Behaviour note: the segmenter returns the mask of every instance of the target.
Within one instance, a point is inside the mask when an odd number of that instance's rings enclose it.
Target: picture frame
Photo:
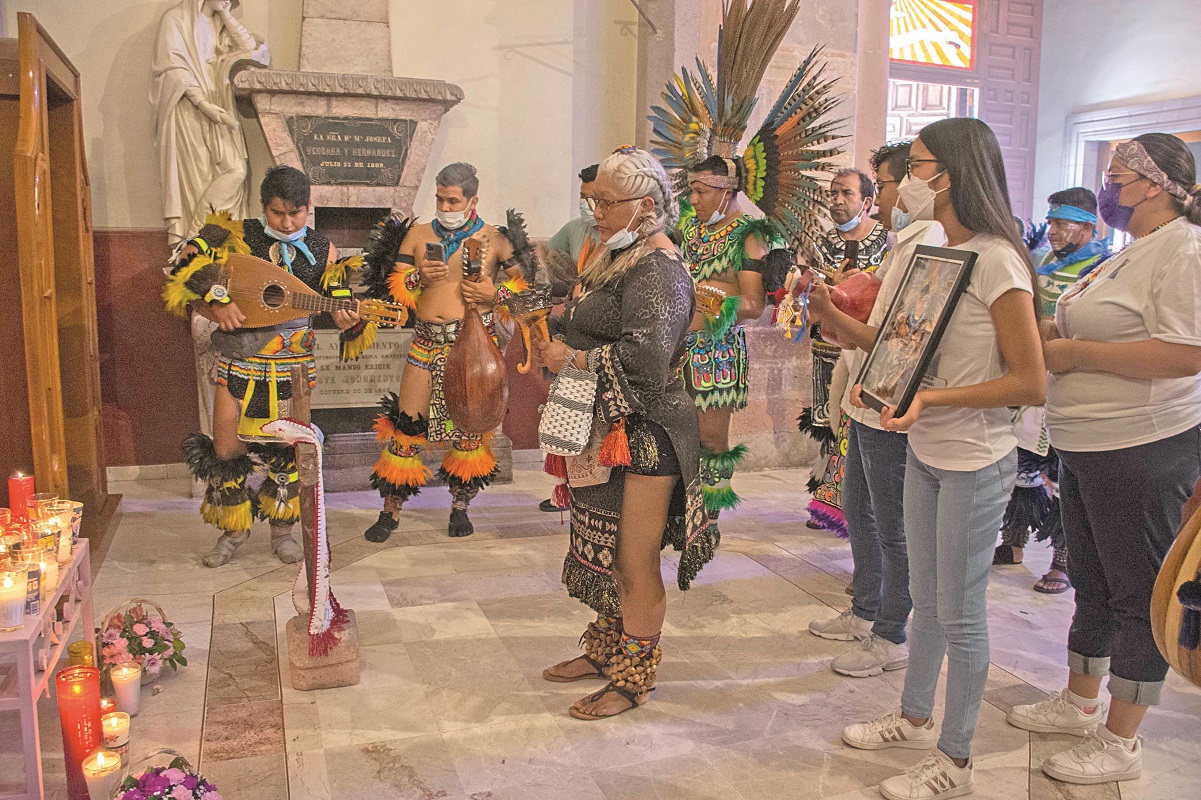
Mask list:
[[[949,321],[962,294],[968,285],[977,256],[973,251],[919,245],[906,267],[901,281],[890,302],[874,343],[856,380],[861,387],[861,398],[866,405],[877,411],[893,406],[897,417],[903,416],[923,383]]]

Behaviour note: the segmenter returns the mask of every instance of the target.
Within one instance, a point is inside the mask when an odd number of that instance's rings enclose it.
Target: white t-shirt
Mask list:
[[[940,247],[946,245],[946,235],[941,225],[933,221],[915,221],[897,233],[896,242],[875,274],[881,281],[881,287],[868,320],[868,325],[878,328],[883,322],[885,315],[907,266],[919,244]],[[844,350],[842,356],[848,368],[848,386],[842,397],[841,407],[853,420],[878,430],[883,430],[880,423],[879,412],[869,408],[856,408],[850,404],[850,392],[858,378],[867,353],[861,349]]]
[[[968,286],[961,296],[943,335],[927,374],[948,387],[977,385],[1002,377],[1006,371],[990,312],[992,304],[1006,292],[1016,289],[1034,296],[1029,260],[1018,254],[1007,240],[997,236],[981,234],[955,248],[979,253]],[[980,409],[949,407],[930,407],[923,410],[918,420],[909,430],[909,446],[919,460],[934,468],[953,471],[975,471],[997,462],[1017,446],[1011,411],[1007,408]]]
[[[1055,311],[1058,333],[1066,338],[1122,343],[1156,339],[1170,343],[1201,346],[1201,228],[1179,218],[1146,237],[1134,241],[1061,297]],[[1133,447],[1177,435],[1201,423],[1201,376],[1163,379],[1136,379],[1098,371],[1075,371],[1051,376],[1046,405],[1048,426],[1053,446],[1071,452],[1091,452]]]

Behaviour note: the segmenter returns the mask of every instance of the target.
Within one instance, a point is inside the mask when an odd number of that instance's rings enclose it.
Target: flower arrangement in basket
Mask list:
[[[157,679],[166,664],[174,670],[189,663],[183,653],[185,646],[179,630],[167,620],[161,607],[152,601],[136,598],[122,603],[105,617],[104,627],[96,629],[100,639],[102,679],[106,679],[112,667],[135,662],[142,668],[143,682],[148,683]],[[149,612],[145,606],[151,606],[154,610]]]
[[[160,766],[149,768],[136,775],[132,774],[132,765],[126,772],[126,776],[113,796],[113,800],[222,800],[215,786],[196,773],[187,760],[176,751],[166,749],[155,752],[138,761],[139,766],[161,755],[175,756],[166,767]]]

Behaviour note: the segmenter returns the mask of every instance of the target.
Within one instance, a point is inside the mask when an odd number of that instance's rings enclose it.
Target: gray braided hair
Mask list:
[[[644,217],[636,228],[638,235],[637,243],[614,260],[604,247],[586,265],[582,274],[583,283],[594,286],[602,285],[622,275],[653,248],[649,243],[649,237],[660,231],[673,228],[678,220],[679,211],[668,176],[659,161],[650,153],[634,147],[621,147],[599,164],[598,177],[610,179],[625,196],[633,198],[651,198],[654,202],[654,212]]]

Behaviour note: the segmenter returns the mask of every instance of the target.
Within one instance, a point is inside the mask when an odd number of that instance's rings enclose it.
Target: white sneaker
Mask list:
[[[867,723],[852,724],[843,729],[842,738],[845,743],[858,749],[875,750],[895,747],[899,748],[925,750],[933,748],[937,741],[938,735],[931,718],[924,727],[915,727],[897,711]]]
[[[974,790],[972,762],[960,769],[948,756],[936,749],[920,763],[907,772],[884,781],[878,786],[881,794],[890,800],[928,800],[932,798],[953,798],[969,794]]]
[[[831,668],[837,673],[854,677],[869,677],[879,675],[886,670],[893,670],[906,668],[908,659],[908,648],[906,643],[896,644],[877,636],[869,634],[860,644],[838,656],[831,663]]]
[[[1009,724],[1024,730],[1042,733],[1060,733],[1078,736],[1085,736],[1092,732],[1104,718],[1107,710],[1106,704],[1099,699],[1093,713],[1087,715],[1077,706],[1068,700],[1068,690],[1064,689],[1059,693],[1035,704],[1014,706],[1006,717]]]
[[[1095,784],[1136,779],[1141,774],[1141,739],[1136,736],[1134,749],[1130,750],[1121,740],[1104,726],[1099,726],[1074,748],[1047,758],[1042,765],[1044,772],[1054,779],[1073,784]]]
[[[870,635],[873,622],[859,617],[854,614],[852,609],[849,608],[838,616],[832,619],[820,621],[812,621],[809,625],[809,631],[813,634],[822,638],[841,641],[849,641],[863,639]]]

